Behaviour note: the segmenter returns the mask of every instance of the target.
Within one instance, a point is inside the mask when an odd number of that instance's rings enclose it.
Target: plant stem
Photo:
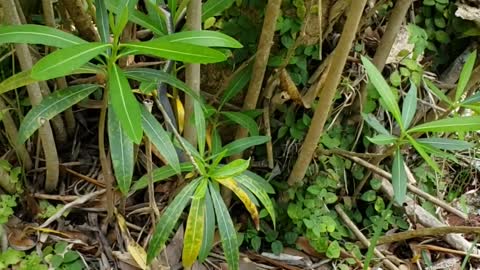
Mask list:
[[[334,65],[331,65],[325,85],[320,95],[319,102],[312,119],[311,125],[308,131],[297,160],[289,177],[288,182],[289,185],[294,185],[303,179],[316,149],[324,128],[325,123],[328,117],[329,113],[342,73],[344,67],[354,39],[355,39],[356,31],[364,9],[367,0],[359,0],[353,1],[337,47],[335,49],[333,58],[336,61]]]

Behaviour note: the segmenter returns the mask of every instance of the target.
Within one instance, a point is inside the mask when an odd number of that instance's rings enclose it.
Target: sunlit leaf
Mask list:
[[[418,125],[414,127],[407,131],[408,133],[421,132],[465,132],[476,131],[480,130],[480,116],[468,116],[464,117],[457,117],[442,119]]]
[[[417,88],[413,82],[411,80],[410,85],[410,89],[407,94],[404,100],[402,110],[402,116],[403,126],[406,130],[410,125],[412,120],[415,115],[417,107]]]
[[[395,118],[398,123],[402,125],[402,120],[400,110],[398,104],[394,95],[392,91],[380,72],[378,70],[372,62],[366,58],[362,56],[361,59],[367,73],[370,81],[375,87],[378,92],[382,98],[383,102],[385,105],[387,110],[392,113],[393,117]]]
[[[403,158],[399,149],[397,149],[393,162],[392,169],[392,182],[394,193],[394,199],[399,205],[403,205],[406,197],[407,187],[407,178]]]
[[[108,83],[109,91],[109,98],[113,108],[120,122],[122,127],[131,140],[137,144],[139,144],[143,136],[141,112],[139,104],[131,90],[129,83],[122,71],[116,64],[113,64],[110,70]]]
[[[23,25],[3,25],[0,28],[0,44],[9,43],[17,43],[36,44],[62,48],[70,47],[76,45],[88,43],[86,41],[72,34],[50,27],[39,25],[25,24]]]
[[[247,188],[258,198],[269,214],[274,224],[275,227],[276,225],[276,218],[275,211],[273,205],[273,204],[267,193],[259,183],[248,176],[244,174],[242,175],[238,175],[234,177],[235,180]]]
[[[145,134],[147,135],[150,140],[172,168],[178,173],[180,173],[180,165],[177,153],[174,146],[170,136],[150,112],[148,112],[146,108],[142,107],[141,112],[141,119]]]
[[[249,166],[249,160],[239,159],[237,159],[221,167],[217,168],[212,172],[211,171],[210,176],[213,178],[227,178],[235,176],[240,174],[247,170]]]
[[[80,85],[72,86],[62,90],[56,91],[45,97],[39,105],[33,107],[27,114],[21,123],[18,136],[18,142],[22,144],[42,125],[43,121],[48,121],[60,113],[76,104],[98,89],[97,85],[84,84],[86,85]]]
[[[271,137],[265,136],[251,136],[251,137],[239,139],[232,142],[226,145],[222,148],[220,152],[224,150],[228,150],[224,157],[227,157],[233,155],[238,154],[251,147],[258,145],[263,144],[269,141]]]
[[[149,264],[160,252],[164,247],[164,246],[184,209],[190,201],[191,196],[195,190],[199,183],[200,179],[196,179],[183,188],[180,193],[177,194],[174,199],[165,210],[157,223],[156,228],[153,234],[152,238],[149,243],[149,247],[147,253],[147,263]]]
[[[193,196],[187,221],[184,239],[184,242],[182,258],[182,263],[184,267],[191,267],[194,263],[199,253],[201,248],[204,231],[205,221],[205,197],[208,183],[208,179],[203,179],[199,185]]]
[[[239,253],[238,246],[237,233],[234,228],[233,223],[228,210],[219,193],[212,184],[209,184],[209,189],[214,207],[219,231],[224,255],[226,259],[228,266],[228,270],[239,270]]]
[[[260,228],[260,224],[258,211],[255,205],[248,195],[236,182],[233,178],[215,178],[215,180],[235,193],[235,194],[242,202],[250,214],[257,230],[261,229]]]
[[[164,36],[154,40],[155,41],[164,41],[185,43],[193,45],[208,47],[214,47],[237,48],[241,48],[243,47],[238,41],[231,37],[220,32],[215,31],[203,30],[198,31],[184,31],[175,33],[170,35]]]
[[[417,139],[418,142],[423,144],[427,144],[433,147],[444,150],[455,151],[462,151],[470,149],[474,147],[474,144],[471,143],[466,141],[458,140],[443,138],[420,138],[422,139]]]
[[[455,100],[456,102],[460,101],[461,97],[463,94],[468,83],[474,67],[476,59],[477,52],[475,49],[468,57],[462,69],[457,86],[457,88],[455,94]]]
[[[203,64],[221,62],[226,60],[226,55],[216,50],[206,47],[198,46],[184,43],[163,41],[149,41],[145,42],[136,42],[121,44],[132,51],[128,53],[151,55],[162,58],[189,63],[201,63]]]
[[[110,104],[108,114],[108,130],[109,146],[112,163],[112,167],[113,167],[118,186],[123,195],[127,195],[131,185],[134,167],[134,147],[132,142],[125,133],[121,127],[118,119]]]
[[[221,112],[222,116],[223,115],[232,121],[247,129],[252,136],[258,136],[259,134],[258,126],[257,124],[252,118],[241,112]]]

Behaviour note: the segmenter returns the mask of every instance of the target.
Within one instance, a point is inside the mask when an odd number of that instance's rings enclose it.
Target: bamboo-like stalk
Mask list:
[[[384,67],[393,45],[404,20],[406,14],[413,0],[398,0],[395,5],[391,12],[384,34],[382,37],[378,47],[372,60],[372,63],[381,71]],[[361,108],[363,108],[367,100],[367,90],[366,85],[367,84],[363,83],[360,89],[360,94],[359,99],[356,100],[355,113],[356,114],[360,113]]]
[[[195,126],[193,122],[194,99],[188,96],[187,95],[185,102],[185,122],[184,135],[185,139],[189,142],[194,146],[198,145],[197,144],[197,139]],[[201,21],[202,7],[201,0],[190,0],[187,8],[187,12],[186,25],[188,30],[201,30]],[[201,69],[200,64],[187,64],[185,72],[186,72],[186,83],[195,93],[200,94],[200,76]]]
[[[83,5],[83,1],[79,0],[60,0],[65,8],[68,12],[72,21],[78,30],[80,37],[88,41],[100,41],[99,35],[95,28],[93,24],[92,18],[90,17],[89,13],[84,10]]]
[[[299,155],[288,180],[288,185],[294,185],[303,179],[322,134],[325,123],[328,117],[331,105],[341,78],[341,75],[357,31],[358,26],[367,0],[357,0],[352,2],[344,28],[337,47],[334,52],[335,65],[331,65],[325,84],[324,88],[320,94],[319,103],[312,119],[312,122],[300,151]]]
[[[8,108],[4,102],[3,98],[0,95],[0,111],[3,115],[2,122],[7,135],[8,139],[13,146],[18,156],[22,162],[23,167],[28,170],[32,168],[33,164],[29,154],[26,148],[23,144],[18,144],[16,139],[18,138],[18,132],[17,127],[9,111],[7,110]]]
[[[45,156],[46,164],[46,170],[45,189],[47,192],[51,192],[55,190],[58,183],[59,171],[59,164],[56,146],[52,130],[49,121],[38,120],[44,122],[39,130],[39,134],[42,144]],[[23,44],[16,44],[16,53],[22,70],[29,70],[33,67],[32,56],[29,51],[27,45]],[[4,9],[10,12],[5,13],[6,19],[10,24],[18,25],[20,22],[14,0],[0,0]],[[35,106],[41,102],[43,98],[38,83],[34,83],[27,86],[28,95],[32,105]]]

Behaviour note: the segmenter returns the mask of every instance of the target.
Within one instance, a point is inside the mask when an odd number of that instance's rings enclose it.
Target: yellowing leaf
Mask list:
[[[237,182],[232,178],[227,178],[223,179],[214,179],[218,182],[229,189],[233,191],[236,195],[242,202],[246,208],[249,212],[254,222],[256,229],[259,230],[259,216],[258,211],[255,205],[250,198],[246,192],[238,186]]]
[[[184,125],[184,121],[185,113],[183,104],[179,98],[177,96],[176,100],[176,104],[177,116],[179,131],[181,135],[183,133]]]
[[[127,249],[130,254],[138,265],[139,268],[143,269],[147,269],[147,261],[146,263],[147,256],[146,251],[136,242],[132,240],[131,242],[130,240],[127,246]]]

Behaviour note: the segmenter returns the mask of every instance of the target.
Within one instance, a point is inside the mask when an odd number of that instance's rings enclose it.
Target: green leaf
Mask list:
[[[207,2],[202,5],[202,21],[204,21],[209,18],[214,16],[229,8],[235,0],[208,0]]]
[[[178,79],[174,76],[161,70],[158,70],[146,68],[134,68],[132,69],[127,69],[124,71],[126,76],[131,79],[133,79],[142,82],[164,82],[176,88],[181,90],[187,94],[191,97],[200,102],[199,96],[190,88],[183,82]]]
[[[94,43],[88,43],[86,44],[81,44],[55,51],[40,60],[33,66],[31,75],[33,79],[42,80],[46,80],[63,76],[68,75],[88,62],[111,46],[110,44]]]
[[[252,118],[241,112],[221,112],[222,116],[223,115],[232,121],[247,129],[252,136],[258,136],[259,134],[258,126],[257,124]]]
[[[376,192],[373,190],[369,190],[365,192],[361,195],[361,198],[362,200],[367,202],[371,202],[375,200],[377,196],[376,197]]]
[[[109,98],[116,115],[120,121],[122,127],[130,139],[137,144],[139,144],[142,138],[143,134],[140,106],[131,90],[129,83],[122,70],[114,63],[109,71],[108,88],[109,86]]]
[[[243,46],[238,41],[231,37],[222,33],[215,31],[203,30],[198,31],[184,31],[161,37],[152,41],[158,41],[177,42],[206,47],[214,47],[237,48],[242,48]]]
[[[396,136],[390,135],[381,134],[373,137],[367,137],[368,140],[373,143],[377,145],[385,145],[395,143],[398,139]]]
[[[223,250],[228,266],[228,270],[239,270],[239,253],[237,241],[237,232],[236,232],[231,218],[228,210],[221,197],[219,193],[212,184],[209,184],[210,193],[212,197],[212,201],[214,206],[215,212]]]
[[[271,184],[266,180],[262,177],[248,170],[243,173],[243,174],[247,176],[262,186],[262,190],[263,190],[267,193],[271,194],[275,194],[275,191]]]
[[[177,153],[169,135],[163,128],[160,124],[150,112],[148,112],[146,108],[142,107],[141,112],[141,119],[145,134],[147,135],[149,139],[155,146],[160,153],[165,159],[172,168],[178,173],[180,173],[180,165]]]
[[[239,159],[237,159],[221,167],[216,168],[213,172],[210,172],[210,176],[213,178],[226,178],[238,175],[242,173],[249,168],[249,160]]]
[[[439,89],[429,80],[424,78],[423,80],[424,84],[424,87],[431,92],[438,98],[442,101],[450,105],[452,105],[452,101]]]
[[[201,155],[203,156],[205,151],[206,135],[206,129],[205,116],[200,103],[196,101],[194,101],[194,121],[197,137],[198,148]]]
[[[103,43],[109,43],[110,41],[110,33],[109,29],[110,29],[109,23],[108,12],[106,8],[105,1],[103,0],[95,0],[96,19],[97,27],[99,33],[100,39]]]
[[[465,132],[476,131],[480,130],[480,116],[470,116],[466,117],[457,117],[442,119],[418,125],[414,127],[407,131],[408,133],[423,132]]]
[[[403,205],[406,197],[407,187],[407,177],[405,169],[404,164],[403,158],[401,154],[400,149],[397,149],[393,162],[392,169],[392,182],[394,193],[394,199],[399,205]]]
[[[18,140],[19,144],[23,144],[43,123],[43,121],[48,121],[57,115],[85,98],[99,88],[98,85],[92,85],[86,84],[84,85],[80,85],[72,86],[62,90],[56,91],[45,97],[39,105],[35,106],[30,110],[21,123],[18,136]]]
[[[207,188],[205,199],[206,210],[205,215],[205,225],[203,237],[202,244],[198,258],[199,262],[204,262],[208,256],[213,246],[214,237],[215,231],[215,214],[212,199],[210,193]]]
[[[276,225],[276,218],[275,211],[273,205],[273,204],[266,191],[264,190],[262,185],[248,176],[244,174],[240,175],[238,175],[233,178],[237,181],[237,182],[241,184],[251,191],[259,200],[265,208],[269,214],[274,224],[275,227]]]
[[[339,258],[341,249],[339,244],[338,241],[335,240],[330,243],[326,252],[326,256],[331,259],[334,259]]]
[[[241,91],[244,89],[249,82],[252,74],[252,69],[253,65],[248,65],[248,66],[237,72],[231,80],[229,81],[220,103],[220,107],[223,107],[224,104],[229,101],[234,97]]]
[[[50,27],[40,25],[26,24],[24,25],[3,25],[0,28],[0,44],[9,43],[17,43],[36,44],[55,47],[64,48],[86,43],[88,42],[76,36],[60,30]]]
[[[368,75],[369,80],[375,87],[382,98],[383,103],[388,111],[392,113],[393,116],[400,125],[403,126],[400,110],[398,104],[392,91],[380,72],[378,70],[372,62],[366,58],[362,56],[361,58],[364,66]]]
[[[166,25],[164,24],[158,24],[153,20],[146,15],[139,11],[133,8],[137,1],[130,1],[129,5],[128,12],[128,16],[129,20],[145,28],[150,30],[154,33],[161,36],[167,34]],[[117,14],[120,14],[125,7],[125,5],[121,4],[121,0],[109,0],[105,2],[107,3],[107,8]]]
[[[376,118],[373,114],[366,114],[362,113],[362,117],[367,124],[377,131],[379,133],[385,135],[390,135],[390,132],[386,130],[383,126]]]
[[[455,94],[455,102],[456,102],[460,101],[461,97],[463,94],[468,83],[474,67],[476,58],[477,52],[475,49],[468,57],[462,69],[457,86],[457,88]]]
[[[182,257],[182,262],[183,266],[187,268],[193,265],[199,253],[201,248],[204,231],[205,221],[205,198],[207,187],[208,181],[205,177],[201,182],[195,192],[192,200],[186,226],[184,239],[184,243]]]
[[[148,264],[160,253],[169,237],[185,207],[186,207],[190,200],[191,196],[198,185],[201,179],[199,178],[190,183],[185,187],[176,195],[174,199],[165,210],[157,223],[155,231],[149,243],[149,247],[147,253],[147,262]]]
[[[443,138],[424,138],[420,139],[417,139],[418,142],[423,144],[427,144],[433,147],[444,150],[455,151],[461,151],[470,149],[474,147],[474,144],[471,143],[466,141],[458,140]]]
[[[120,46],[130,49],[129,54],[144,54],[187,63],[199,63],[204,64],[221,62],[226,60],[226,55],[216,50],[206,47],[177,42],[159,41],[154,41],[126,43]]]
[[[402,112],[402,119],[405,130],[406,129],[410,126],[412,120],[415,115],[417,107],[417,89],[415,85],[411,80],[410,83],[410,89],[405,98],[403,103]]]
[[[270,140],[270,137],[266,136],[252,136],[250,137],[244,138],[236,140],[224,146],[220,152],[224,150],[227,150],[225,157],[227,157],[233,155],[238,154],[251,147],[254,146],[266,143]]]
[[[114,170],[117,183],[122,194],[126,196],[128,193],[131,185],[134,167],[134,147],[132,142],[121,127],[120,122],[110,104],[108,114],[108,130],[109,146],[112,162],[112,166]]]
[[[153,183],[165,180],[177,174],[177,171],[170,165],[165,165],[165,166],[152,170]],[[136,181],[132,187],[132,191],[135,191],[146,188],[148,185],[148,175],[143,175],[140,179]],[[190,172],[194,170],[193,164],[189,163],[181,163],[180,166],[180,172]]]
[[[441,174],[441,171],[437,164],[430,156],[425,150],[425,148],[421,145],[412,137],[408,135],[407,134],[407,138],[410,143],[422,157],[428,165],[432,168],[437,172]]]

